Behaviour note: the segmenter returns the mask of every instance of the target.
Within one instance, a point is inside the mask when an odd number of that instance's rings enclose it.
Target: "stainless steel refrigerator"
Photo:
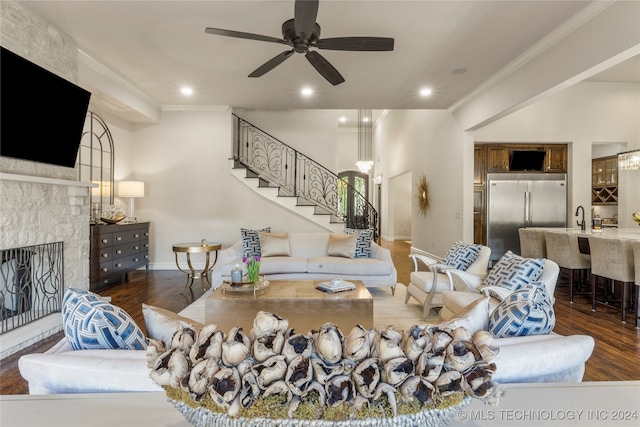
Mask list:
[[[519,255],[520,251],[518,228],[525,227],[566,227],[567,209],[567,197],[566,174],[551,174],[547,173],[533,174],[506,174],[487,174],[488,189],[487,202],[487,244],[491,249],[491,263],[495,263],[508,249]]]

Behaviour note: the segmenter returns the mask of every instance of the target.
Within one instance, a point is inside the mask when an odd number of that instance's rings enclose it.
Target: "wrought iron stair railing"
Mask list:
[[[373,228],[376,241],[379,234],[378,213],[371,203],[355,189],[342,180],[334,173],[312,159],[238,116],[234,114],[234,160],[252,172],[263,181],[274,187],[279,187],[279,195],[295,197],[303,204],[316,206],[316,214],[331,214],[348,228],[360,229]],[[348,207],[344,204],[347,198],[352,201]]]

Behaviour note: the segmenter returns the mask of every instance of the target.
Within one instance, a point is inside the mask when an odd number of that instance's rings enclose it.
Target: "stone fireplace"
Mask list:
[[[0,157],[0,249],[7,249],[58,242],[63,242],[63,286],[89,289],[89,190],[90,184],[76,181],[76,169]],[[74,41],[18,2],[2,2],[1,6],[0,37],[2,46],[71,81],[77,81],[77,47]],[[61,330],[61,315],[57,313],[0,335],[0,359]],[[27,128],[24,137],[28,142],[29,134]],[[37,117],[33,124],[37,127]]]

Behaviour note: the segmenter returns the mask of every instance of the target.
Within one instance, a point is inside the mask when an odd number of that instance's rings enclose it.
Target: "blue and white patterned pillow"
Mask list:
[[[469,266],[477,259],[481,249],[481,245],[477,244],[470,244],[458,241],[450,248],[440,262],[440,264],[444,264],[459,270],[466,271]]]
[[[514,291],[523,286],[537,280],[541,274],[545,264],[545,258],[524,258],[515,254],[509,250],[506,254],[502,256],[490,271],[483,283],[484,286],[500,286]]]
[[[546,292],[546,288],[543,282],[533,282],[522,287],[503,300],[489,316],[489,330],[494,336],[499,338],[529,335],[540,335],[549,334],[555,326],[555,316],[551,300]]]
[[[357,229],[345,228],[345,234],[357,234],[358,236],[356,244],[355,254],[355,258],[371,258],[371,243],[373,236],[373,229]]]
[[[252,257],[261,256],[261,250],[259,237],[258,232],[263,232],[268,233],[271,231],[271,227],[267,227],[260,230],[253,230],[249,229],[241,228],[242,243],[243,251],[243,257]]]
[[[89,349],[118,349],[143,350],[147,347],[145,335],[126,311],[103,300],[100,296],[89,291],[68,288],[65,292],[62,307],[63,325],[66,338],[74,350]]]

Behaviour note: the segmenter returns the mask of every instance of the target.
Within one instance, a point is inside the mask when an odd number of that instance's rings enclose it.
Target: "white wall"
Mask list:
[[[176,269],[172,245],[176,243],[198,241],[205,237],[211,242],[220,242],[225,248],[240,239],[240,227],[255,228],[271,226],[274,231],[325,231],[321,227],[285,210],[280,206],[258,196],[230,174],[230,167],[232,118],[230,110],[222,108],[212,111],[172,112],[164,111],[158,124],[136,130],[131,134],[133,177],[146,183],[146,196],[136,201],[136,216],[141,220],[151,221],[150,258],[153,269]]]
[[[337,171],[338,173],[346,171],[357,170],[356,162],[358,159],[358,128],[338,128],[336,153]]]
[[[337,162],[336,151],[338,140],[338,119],[341,114],[341,110],[266,110],[234,109],[235,113],[243,119],[260,128],[264,131],[293,148],[298,150],[335,173],[337,169]]]
[[[389,188],[389,179],[410,171],[412,176],[412,197],[414,197],[417,180],[421,174],[425,174],[430,187],[430,195],[431,207],[425,217],[419,214],[416,205],[412,202],[411,232],[412,246],[420,250],[436,254],[443,255],[452,243],[463,238],[462,216],[463,208],[463,183],[465,179],[463,164],[463,134],[456,124],[451,113],[445,110],[392,110],[378,120],[374,132],[374,156],[376,160],[374,175],[383,175],[383,188]],[[387,193],[383,197],[383,211],[390,212],[395,201],[395,195]],[[390,223],[383,216],[382,229],[382,236],[389,236]]]
[[[591,206],[591,164],[593,143],[603,143],[626,144],[626,150],[640,148],[640,85],[629,83],[581,83],[540,101],[480,129],[474,132],[476,142],[556,142],[569,144],[569,189],[568,224],[574,224],[572,214],[579,204],[586,207]],[[630,171],[621,171],[619,175],[619,222],[621,227],[636,227],[629,215],[640,208],[640,172]]]

